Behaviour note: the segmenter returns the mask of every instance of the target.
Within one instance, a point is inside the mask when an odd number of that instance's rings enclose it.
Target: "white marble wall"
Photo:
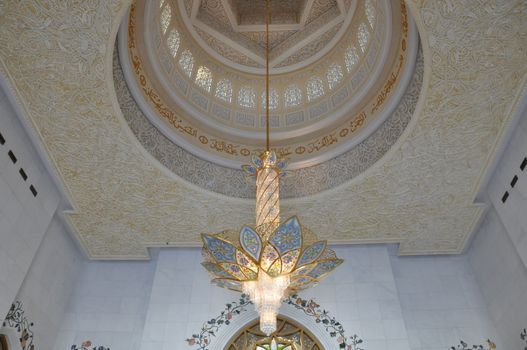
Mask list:
[[[520,338],[520,333],[523,328],[527,328],[527,270],[508,235],[495,210],[491,209],[476,236],[469,254],[471,262],[492,318],[502,341],[502,349],[522,349],[527,345]]]
[[[522,161],[527,155],[527,113],[524,113],[520,120],[488,186],[488,197],[492,205],[475,237],[469,252],[470,260],[490,313],[503,342],[503,349],[523,349],[527,344],[519,338],[522,329],[527,328],[527,167],[522,171],[520,167]],[[502,197],[505,191],[509,191],[509,198],[503,204]],[[516,185],[512,188],[510,183],[515,174],[518,178]]]
[[[6,142],[0,146],[0,292],[0,319],[4,318],[20,288],[39,246],[59,204],[60,196],[30,140],[5,94],[0,87],[0,131]],[[24,181],[19,172],[22,167],[29,178]],[[31,184],[38,190],[36,198],[29,190]],[[17,159],[14,164],[8,154],[11,150]]]
[[[461,339],[480,344],[487,338],[498,339],[467,257],[431,257],[427,258],[399,257],[390,254],[386,245],[373,246],[342,246],[336,248],[338,254],[347,261],[332,275],[317,287],[302,293],[303,298],[313,298],[343,323],[348,335],[355,333],[365,340],[364,347],[369,350],[399,349],[426,350],[445,349],[458,343]],[[142,342],[141,350],[184,348],[184,339],[200,330],[203,322],[217,316],[226,303],[237,299],[238,295],[210,285],[208,276],[199,264],[201,258],[198,249],[171,249],[160,251]]]
[[[485,344],[485,339],[491,339],[499,345],[499,349],[509,349],[502,346],[489,313],[485,302],[471,266],[466,255],[456,256],[400,257],[392,254],[390,257],[409,340],[411,350],[444,350],[458,344],[461,339],[471,345],[478,344]]]
[[[502,156],[488,186],[488,197],[491,203],[498,215],[517,252],[526,267],[527,265],[527,165],[523,171],[520,168],[522,162],[527,156],[527,111],[522,115],[509,143]],[[502,202],[503,195],[506,191],[510,194],[505,203]],[[514,176],[519,177],[514,187],[511,186],[511,182]]]
[[[35,323],[32,329],[34,333],[34,342],[36,349],[52,349],[58,332],[62,325],[63,316],[78,275],[83,258],[59,219],[55,217],[52,221],[47,231],[21,287],[16,299],[22,301],[25,314],[30,321]]]
[[[92,261],[83,262],[69,303],[65,311],[61,329],[56,339],[54,350],[69,350],[72,344],[81,345],[83,341],[90,340],[94,346],[102,346],[109,347],[113,350],[131,350],[138,349],[142,336],[144,322],[157,261],[155,257],[149,261],[125,262],[112,261],[108,262]]]

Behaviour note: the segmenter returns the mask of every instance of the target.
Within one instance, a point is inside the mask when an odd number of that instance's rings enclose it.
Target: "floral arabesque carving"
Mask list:
[[[323,309],[313,299],[309,300],[303,299],[295,293],[284,300],[284,305],[289,305],[302,312],[306,315],[313,318],[315,322],[322,324],[329,336],[336,339],[339,349],[352,350],[365,350],[359,346],[364,342],[355,334],[348,337],[341,323],[331,316],[329,311]],[[199,332],[186,339],[188,346],[196,346],[198,350],[208,350],[213,337],[215,337],[219,329],[224,325],[228,326],[232,318],[237,315],[246,310],[247,306],[252,303],[247,295],[242,294],[238,300],[227,304],[224,310],[216,317],[205,322]]]
[[[34,334],[32,330],[34,323],[28,320],[28,319],[25,315],[22,302],[20,301],[15,301],[11,306],[9,311],[3,323],[3,327],[7,327],[6,326],[14,328],[19,334],[19,339],[22,350],[35,350],[34,339]]]

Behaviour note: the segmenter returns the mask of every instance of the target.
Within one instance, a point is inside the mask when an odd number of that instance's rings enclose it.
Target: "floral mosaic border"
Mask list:
[[[91,341],[89,340],[85,340],[80,346],[76,345],[72,345],[70,349],[71,350],[110,350],[110,348],[109,347],[99,346],[93,346]]]
[[[293,294],[284,301],[284,305],[289,305],[305,313],[306,315],[314,318],[316,323],[322,324],[331,337],[336,339],[339,349],[354,350],[365,350],[359,345],[364,342],[355,334],[349,337],[345,335],[345,331],[341,323],[336,320],[335,317],[331,317],[328,311],[323,309],[313,300],[303,299],[296,294]],[[189,346],[196,346],[198,350],[209,350],[209,346],[213,337],[215,337],[219,329],[224,325],[229,325],[233,317],[246,310],[246,306],[252,303],[247,295],[242,294],[238,301],[227,303],[225,309],[216,317],[205,322],[202,327],[199,333],[194,334],[185,340]]]
[[[9,311],[3,323],[2,327],[10,327],[15,329],[19,334],[19,340],[22,350],[35,350],[34,339],[34,334],[32,330],[34,323],[28,320],[28,318],[26,317],[22,301],[15,301],[11,306]]]
[[[467,350],[472,349],[487,350],[496,349],[496,344],[492,341],[489,339],[486,340],[487,345],[474,345],[470,346],[465,342],[461,340],[459,344],[457,346],[453,346],[448,349],[451,350]]]

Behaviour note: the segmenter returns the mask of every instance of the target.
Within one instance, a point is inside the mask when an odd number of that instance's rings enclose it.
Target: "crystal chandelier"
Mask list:
[[[241,167],[250,175],[256,177],[256,225],[243,227],[240,232],[227,230],[216,234],[202,234],[204,266],[213,277],[212,282],[221,287],[245,293],[249,296],[259,314],[261,331],[268,335],[272,334],[276,329],[278,311],[284,298],[291,293],[308,288],[318,283],[318,281],[342,263],[333,250],[327,247],[326,241],[319,241],[315,235],[301,224],[295,215],[280,224],[280,203],[279,192],[280,178],[286,175],[284,171],[287,162],[277,158],[275,152],[270,149],[269,126],[269,0],[266,1],[266,151],[258,156],[253,156],[253,164]]]

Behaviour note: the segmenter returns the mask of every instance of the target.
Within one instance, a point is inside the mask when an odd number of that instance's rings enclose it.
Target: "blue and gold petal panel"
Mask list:
[[[246,275],[243,273],[242,269],[238,264],[222,263],[221,262],[220,266],[238,280],[239,280],[243,281],[248,279]]]
[[[307,274],[309,276],[315,279],[318,279],[324,277],[324,275],[335,269],[337,267],[344,261],[340,259],[334,259],[332,260],[328,260],[319,262],[316,267]]]
[[[269,269],[268,268],[267,274],[272,277],[276,277],[280,275],[282,270],[282,262],[280,258],[279,258],[277,259],[276,259]]]
[[[317,263],[311,263],[313,264],[306,265],[294,270],[291,276],[292,279],[305,275],[307,275],[311,270],[317,266]]]
[[[252,161],[256,168],[261,168],[263,166],[263,162],[261,158],[257,155],[253,155],[252,157]]]
[[[229,289],[240,292],[242,291],[242,286],[240,282],[234,280],[228,279],[216,279],[212,280],[212,284],[213,283],[220,287]]]
[[[261,253],[262,247],[262,242],[260,237],[252,228],[248,227],[243,227],[240,233],[240,243],[243,249],[257,262],[259,261]]]
[[[263,252],[260,265],[263,270],[267,272],[271,266],[275,261],[275,260],[279,258],[279,255],[272,245],[268,244],[264,248]]]
[[[298,257],[300,253],[300,249],[296,249],[287,253],[281,257],[282,263],[282,274],[285,273],[290,273],[296,265],[298,260]]]
[[[270,164],[275,164],[277,161],[277,157],[275,151],[271,151],[268,158]]]
[[[296,249],[300,249],[302,245],[302,237],[301,228],[297,217],[293,216],[286,221],[281,224],[273,234],[269,240],[269,241],[277,250],[281,256],[290,251]]]
[[[227,262],[236,263],[236,248],[231,244],[223,240],[212,235],[202,234],[202,238],[205,245],[214,258],[218,262]]]
[[[249,176],[255,176],[257,171],[256,167],[253,165],[242,165],[242,170],[246,172]]]
[[[303,287],[306,287],[314,283],[317,283],[317,280],[312,278],[313,277],[306,276],[302,276],[302,277],[291,280],[289,288],[294,289],[303,289]]]
[[[241,271],[244,273],[247,278],[247,280],[253,280],[257,279],[258,275],[258,273],[254,271],[243,266],[240,266]]]
[[[281,160],[277,163],[277,167],[281,170],[285,169],[287,165],[287,162],[286,161],[282,159],[283,160]]]
[[[236,255],[236,259],[238,264],[257,273],[258,272],[258,268],[256,264],[245,254],[241,251],[237,249]]]
[[[206,270],[215,276],[221,278],[233,278],[233,276],[232,276],[228,273],[221,267],[215,263],[209,262],[201,262],[202,266],[204,266]]]
[[[326,241],[319,241],[306,248],[303,252],[298,262],[297,266],[301,266],[309,264],[318,259],[326,247]]]

